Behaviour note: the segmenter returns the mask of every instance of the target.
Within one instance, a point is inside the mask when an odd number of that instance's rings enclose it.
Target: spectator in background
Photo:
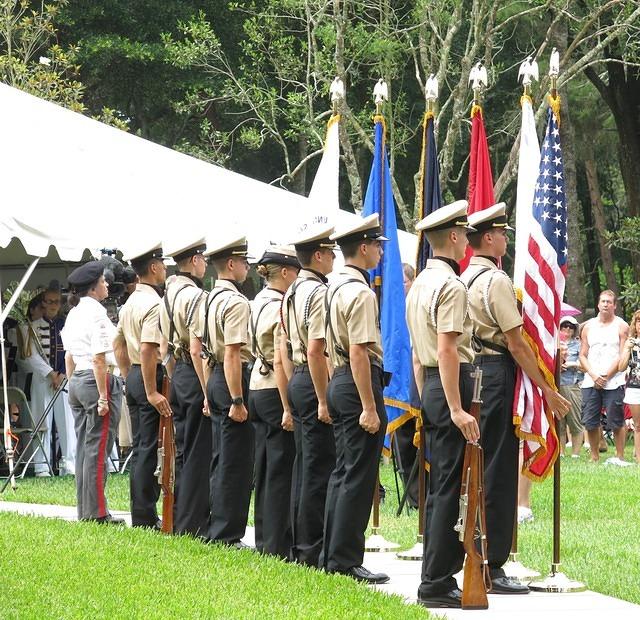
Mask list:
[[[34,299],[30,305],[33,319],[22,333],[25,346],[20,364],[24,372],[31,373],[30,396],[30,405],[33,417],[37,421],[44,411],[65,379],[64,349],[60,334],[65,321],[58,316],[61,306],[61,295],[59,289],[49,288],[41,294],[41,311]],[[55,453],[51,451],[53,426],[55,420],[63,461],[59,463],[59,471],[61,475],[75,473],[75,453],[76,443],[72,413],[68,404],[67,392],[61,391],[47,416],[45,424],[46,433],[43,442],[46,459],[53,468]],[[45,459],[39,455],[35,457],[35,476],[46,477],[50,475]]]
[[[606,409],[608,428],[613,431],[615,442],[616,456],[609,459],[605,463],[620,466],[627,466],[631,464],[624,460],[624,447],[626,435],[623,412],[623,403],[625,376],[618,369],[630,328],[623,319],[615,315],[616,297],[614,291],[606,290],[600,294],[598,302],[598,315],[585,323],[581,336],[580,363],[585,373],[582,385],[582,422],[586,429],[589,439],[592,462],[599,462],[599,445],[601,433],[601,410]]]
[[[618,369],[622,372],[628,371],[628,376],[624,399],[624,403],[628,405],[632,414],[634,435],[634,455],[637,463],[640,463],[640,310],[637,310],[633,315],[631,320],[629,332],[629,337],[626,341],[621,357]]]
[[[584,376],[579,362],[580,342],[578,335],[578,322],[574,317],[568,316],[561,319],[560,328],[561,352],[562,365],[561,370],[559,392],[570,401],[571,405],[568,415],[564,418],[558,419],[558,431],[563,455],[565,451],[567,425],[571,436],[571,454],[573,458],[579,458],[580,451],[583,441],[584,428],[581,422],[581,396],[580,385]]]

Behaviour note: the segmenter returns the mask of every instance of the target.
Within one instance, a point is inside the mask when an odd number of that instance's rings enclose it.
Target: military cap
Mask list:
[[[127,253],[126,257],[122,259],[132,263],[137,262],[141,263],[153,259],[164,259],[162,245],[159,241],[150,245],[146,245],[145,247],[134,249]]]
[[[99,261],[90,261],[78,267],[71,272],[67,279],[71,288],[76,290],[90,287],[95,282],[104,274],[104,265]]]
[[[435,231],[458,227],[466,228],[470,233],[476,230],[468,224],[467,215],[468,202],[465,200],[460,200],[435,210],[416,224],[415,229],[417,231],[433,232]]]
[[[353,242],[369,240],[377,240],[384,241],[388,240],[382,233],[378,214],[374,213],[354,223],[352,222],[345,228],[335,232],[329,239],[335,241],[342,246]]]
[[[483,210],[470,214],[468,218],[469,224],[479,232],[485,232],[494,229],[514,230],[508,223],[506,212],[506,205],[503,201]]]
[[[210,261],[227,258],[239,257],[246,258],[253,258],[248,255],[248,246],[246,236],[241,237],[235,237],[231,239],[227,238],[207,248],[203,255]]]
[[[291,266],[300,269],[301,267],[296,255],[295,250],[292,246],[272,246],[267,249],[257,263],[257,265],[275,264],[285,266]]]
[[[303,251],[316,250],[324,248],[334,249],[336,247],[336,243],[329,238],[334,232],[334,227],[326,227],[320,228],[316,227],[313,231],[307,230],[298,237],[292,244],[295,248],[296,251]]]
[[[207,246],[205,238],[200,238],[198,239],[186,244],[183,242],[177,245],[179,247],[171,248],[165,252],[165,255],[173,258],[175,262],[179,262],[185,259],[205,252]]]

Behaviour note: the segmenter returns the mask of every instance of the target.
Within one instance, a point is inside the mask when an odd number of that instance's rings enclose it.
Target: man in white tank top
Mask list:
[[[625,321],[615,315],[616,297],[612,291],[606,290],[600,294],[598,305],[599,314],[584,325],[581,336],[580,362],[585,371],[582,387],[582,421],[588,433],[592,462],[599,461],[600,424],[600,414],[603,407],[606,411],[608,426],[614,433],[616,452],[616,456],[606,462],[621,466],[630,465],[624,461],[624,447],[626,435],[623,411],[623,404],[625,377],[623,372],[618,372],[618,363],[628,335],[629,327]]]

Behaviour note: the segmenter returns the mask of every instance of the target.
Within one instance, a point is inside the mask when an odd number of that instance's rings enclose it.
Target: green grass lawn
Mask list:
[[[427,611],[417,606],[408,606],[398,597],[375,592],[345,577],[326,574],[257,555],[250,551],[236,551],[202,544],[192,539],[167,537],[150,532],[117,527],[0,514],[0,530],[3,542],[0,566],[3,582],[0,592],[0,615],[3,620],[117,618],[152,620],[158,618],[219,618],[240,620],[297,618],[320,619],[333,618],[377,620],[381,618],[426,619]]]
[[[427,617],[422,609],[396,607],[402,603],[341,579],[249,554],[209,547],[188,539],[167,539],[151,533],[0,515],[0,530],[8,542],[0,560],[1,574],[12,575],[9,588],[0,588],[0,610],[10,609],[16,600],[29,603],[28,613],[19,617],[42,618],[42,609],[54,609],[48,617],[75,618],[92,608],[95,617],[111,615],[117,617],[156,617],[163,605],[183,617],[266,618],[300,617],[302,608],[306,617],[394,617],[395,610],[402,609],[402,618]],[[590,589],[640,604],[640,541],[634,532],[640,520],[640,466],[623,469],[603,464],[611,449],[598,466],[588,462],[586,457],[562,460],[562,570],[570,577],[583,581]],[[534,486],[532,504],[536,520],[520,528],[519,544],[520,560],[545,575],[551,566],[552,534],[552,479]],[[381,508],[381,534],[407,548],[414,544],[417,531],[417,512],[395,518],[397,503],[391,467],[385,466],[381,471],[388,498]],[[74,479],[24,479],[15,493],[8,489],[0,500],[74,505]],[[107,491],[111,509],[128,510],[128,476],[110,475]],[[95,575],[101,575],[107,588],[107,595],[96,587]],[[20,569],[12,564],[12,558],[21,558]]]

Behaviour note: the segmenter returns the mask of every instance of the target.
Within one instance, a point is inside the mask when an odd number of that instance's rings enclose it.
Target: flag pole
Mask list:
[[[421,407],[416,421],[416,429],[418,436],[417,459],[418,481],[418,531],[415,545],[407,550],[397,553],[396,557],[401,560],[416,561],[422,561],[424,553],[424,539],[426,503],[426,481],[425,477],[426,465],[425,451],[426,439],[424,424],[421,418],[422,412]],[[432,73],[426,82],[425,89],[426,109],[423,124],[423,146],[422,151],[424,160],[425,155],[424,142],[426,138],[428,120],[435,117],[435,105],[438,95],[438,80]],[[426,161],[422,160],[421,167],[423,177],[421,184],[424,180]],[[420,268],[418,255],[416,267]],[[425,213],[419,215],[424,218]]]
[[[365,540],[365,552],[387,552],[396,549],[401,545],[386,540],[380,533],[380,477],[378,466],[372,508],[373,513],[372,518],[371,535]],[[387,85],[381,77],[377,83],[373,91],[376,108],[375,123],[381,122],[383,127],[383,137],[379,144],[382,152],[378,153],[379,161],[383,161],[385,152],[384,139],[384,118],[382,114],[382,105],[388,98],[388,90]],[[379,182],[379,216],[380,226],[384,231],[384,175],[381,170]],[[382,280],[374,281],[374,286],[379,308],[381,307]]]
[[[532,582],[529,587],[533,590],[554,593],[562,593],[581,592],[587,589],[585,584],[571,579],[560,571],[560,512],[561,490],[561,459],[557,456],[554,464],[553,489],[553,546],[551,571],[548,577],[540,581]],[[551,55],[549,74],[551,79],[550,100],[550,105],[559,111],[559,100],[557,92],[557,80],[559,73],[559,54],[554,46]],[[559,385],[561,361],[558,341],[556,351],[555,379],[557,385]],[[558,420],[554,417],[556,435],[558,430]]]
[[[519,560],[518,543],[518,521],[517,517],[518,497],[514,507],[515,515],[512,538],[512,545],[508,560],[503,567],[506,575],[510,577],[514,578],[523,583],[529,583],[532,579],[540,577],[540,573],[526,566]],[[539,79],[538,68],[537,62],[530,56],[520,66],[518,77],[518,81],[522,78],[523,93],[521,101],[523,106],[525,98],[531,101],[531,83]],[[518,308],[522,314],[522,305],[519,300]]]

